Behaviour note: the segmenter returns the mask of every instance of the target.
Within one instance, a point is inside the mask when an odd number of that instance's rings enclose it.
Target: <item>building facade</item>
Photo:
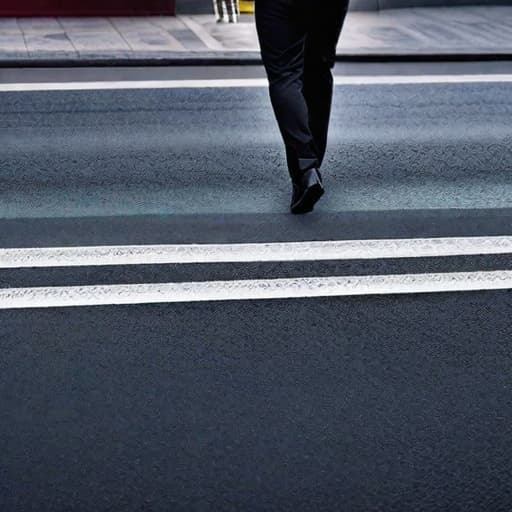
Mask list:
[[[106,15],[175,15],[175,0],[0,0],[0,16],[83,16]]]

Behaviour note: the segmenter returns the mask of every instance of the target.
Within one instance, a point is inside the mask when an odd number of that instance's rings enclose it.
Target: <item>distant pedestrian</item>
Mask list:
[[[238,4],[237,0],[213,0],[214,10],[215,15],[218,23],[225,21],[225,13],[229,22],[230,23],[236,23],[238,20],[239,11],[238,13]]]
[[[319,170],[325,154],[333,90],[333,79],[331,70],[335,62],[336,48],[348,7],[348,0],[255,0],[255,17],[262,58],[269,81],[271,103],[285,144],[287,163],[293,186],[291,213],[306,213],[311,211],[324,192],[323,182]]]

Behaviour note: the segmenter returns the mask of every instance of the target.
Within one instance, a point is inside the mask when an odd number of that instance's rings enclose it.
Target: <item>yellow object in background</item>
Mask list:
[[[254,13],[254,0],[239,0],[239,3],[240,13],[247,13],[251,14]]]

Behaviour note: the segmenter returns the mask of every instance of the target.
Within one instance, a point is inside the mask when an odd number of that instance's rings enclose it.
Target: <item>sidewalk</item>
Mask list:
[[[259,53],[253,16],[243,16],[239,24],[216,24],[212,14],[170,17],[68,18],[0,18],[0,64],[5,66],[27,64],[101,64],[186,62],[259,61]],[[376,11],[350,11],[338,48],[338,58],[397,57],[425,57],[432,55],[469,57],[483,56],[512,57],[512,6],[448,7],[399,9]]]

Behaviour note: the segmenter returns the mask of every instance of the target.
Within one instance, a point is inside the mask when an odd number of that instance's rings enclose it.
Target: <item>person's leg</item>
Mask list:
[[[236,15],[235,0],[226,0],[226,5],[228,17],[228,21],[231,23],[236,22]]]
[[[309,123],[308,108],[302,92],[303,85],[304,47],[306,35],[306,23],[302,6],[297,0],[255,0],[255,17],[262,58],[269,81],[270,98],[285,145],[289,170],[292,179],[296,179],[307,170],[320,165]]]
[[[217,19],[221,21],[222,21],[224,17],[223,0],[214,0],[215,2],[217,13]]]
[[[308,108],[309,118],[309,125],[313,135],[321,166],[326,149],[333,90],[333,79],[331,71],[335,62],[336,48],[348,7],[348,0],[323,0],[321,9],[318,8],[318,3],[314,0],[307,0],[309,11],[307,33],[305,44],[304,85],[303,91]]]

